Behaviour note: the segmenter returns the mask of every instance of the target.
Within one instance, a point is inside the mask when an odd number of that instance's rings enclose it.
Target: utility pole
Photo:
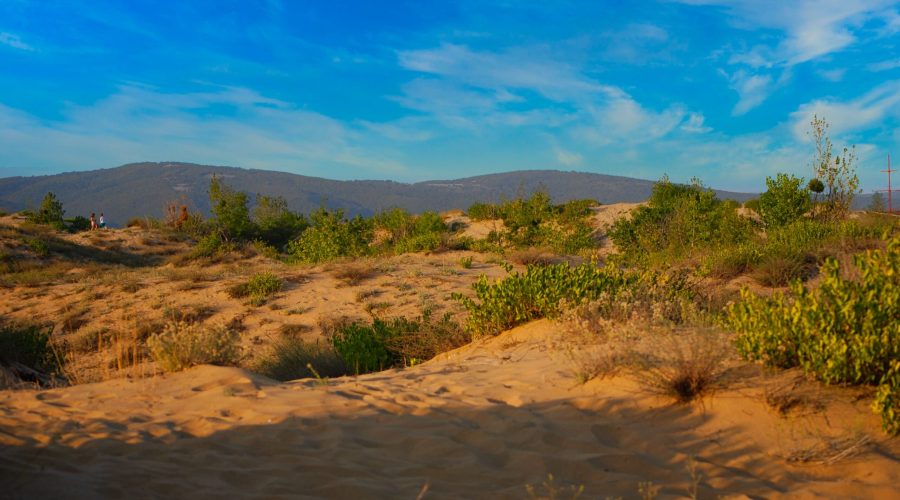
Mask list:
[[[895,191],[900,191],[900,190],[895,190],[891,188],[891,173],[896,172],[896,170],[892,170],[891,167],[890,154],[888,154],[887,159],[887,169],[880,171],[887,173],[888,179],[888,183],[887,190],[879,190],[882,191],[886,191],[888,196],[888,213],[894,214],[892,203],[892,192]]]

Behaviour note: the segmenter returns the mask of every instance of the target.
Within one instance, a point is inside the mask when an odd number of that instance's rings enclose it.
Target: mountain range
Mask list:
[[[323,205],[332,208],[341,208],[349,215],[371,215],[385,208],[400,207],[414,213],[433,210],[467,209],[473,202],[494,202],[543,189],[558,203],[574,199],[591,198],[605,204],[621,202],[638,202],[648,199],[655,181],[591,173],[548,170],[515,171],[457,179],[404,183],[381,180],[334,180],[273,171],[173,162],[144,162],[124,165],[114,168],[27,177],[0,178],[0,209],[11,211],[37,208],[47,192],[53,192],[63,204],[67,217],[103,212],[111,225],[121,225],[131,218],[147,216],[161,217],[166,204],[175,201],[208,215],[210,206],[207,193],[211,176],[217,176],[234,189],[248,193],[252,202],[257,194],[284,197],[292,210],[307,213]],[[757,194],[716,191],[719,197],[743,201]]]

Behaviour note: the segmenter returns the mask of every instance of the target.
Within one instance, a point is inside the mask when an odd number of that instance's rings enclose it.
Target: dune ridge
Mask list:
[[[823,397],[829,411],[783,419],[766,406],[758,383],[727,387],[701,405],[677,405],[647,393],[632,377],[618,376],[576,385],[559,342],[564,334],[555,322],[541,320],[445,354],[418,366],[356,377],[279,383],[237,368],[202,366],[180,373],[135,380],[122,379],[46,391],[5,391],[0,394],[0,477],[10,498],[178,497],[293,498],[415,498],[424,491],[423,498],[525,498],[528,483],[541,495],[549,473],[559,488],[584,485],[586,497],[637,497],[639,483],[652,481],[660,498],[682,498],[695,492],[701,497],[896,498],[895,486],[900,480],[897,443],[878,434],[878,422],[863,402]],[[789,452],[849,428],[871,437],[865,449],[829,464],[797,464],[785,459]]]

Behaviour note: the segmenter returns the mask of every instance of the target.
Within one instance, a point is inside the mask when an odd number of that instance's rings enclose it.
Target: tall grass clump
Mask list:
[[[162,369],[170,372],[179,371],[199,364],[236,365],[240,358],[240,337],[238,332],[225,326],[210,327],[195,323],[179,321],[170,321],[165,326],[163,331],[148,338],[147,343],[153,358]]]
[[[268,377],[281,381],[293,380],[301,378],[322,377],[336,377],[346,375],[349,369],[331,345],[318,342],[310,342],[294,337],[284,337],[277,340],[271,348],[270,352],[257,363],[255,370]]]
[[[900,359],[900,287],[900,237],[895,236],[884,250],[871,250],[853,257],[858,279],[842,278],[840,266],[836,260],[829,258],[821,268],[822,280],[817,288],[810,289],[796,281],[790,288],[790,294],[776,293],[770,298],[759,297],[746,290],[742,291],[741,300],[727,308],[726,323],[738,333],[737,348],[746,358],[782,368],[798,366],[824,382],[832,384],[879,384],[875,408],[882,416],[885,431],[900,433],[900,399],[897,364]]]

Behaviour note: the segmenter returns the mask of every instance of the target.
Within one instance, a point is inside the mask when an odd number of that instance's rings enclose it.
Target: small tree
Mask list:
[[[253,223],[250,219],[247,203],[247,194],[237,191],[221,182],[215,174],[210,181],[209,197],[215,225],[221,236],[227,239],[245,239],[251,236],[254,231]]]
[[[769,228],[785,226],[798,219],[809,210],[811,202],[807,188],[803,187],[803,179],[788,174],[778,173],[775,179],[768,177],[766,179],[767,191],[759,197],[759,214],[765,226]]]
[[[57,229],[64,229],[64,222],[63,218],[65,211],[62,204],[53,192],[48,192],[43,199],[37,213],[32,216],[31,220],[36,223],[49,225]]]
[[[880,192],[875,192],[872,197],[869,205],[867,210],[874,212],[885,212],[885,205],[884,201],[883,196]]]
[[[852,201],[858,190],[859,180],[855,172],[857,158],[854,146],[843,148],[839,154],[834,154],[828,132],[829,125],[825,119],[814,116],[811,122],[811,134],[815,142],[816,151],[812,166],[816,177],[824,185],[825,197],[825,210],[823,214],[830,218],[840,218],[845,216],[851,207]]]

